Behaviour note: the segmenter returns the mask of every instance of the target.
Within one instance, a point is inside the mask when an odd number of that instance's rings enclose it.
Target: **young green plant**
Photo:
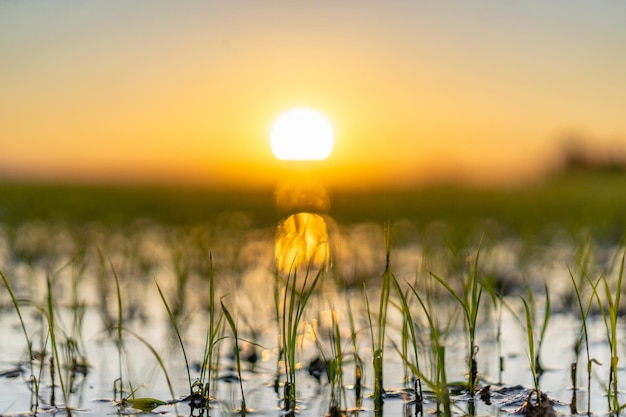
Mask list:
[[[364,287],[364,293],[370,330],[373,355],[374,381],[374,399],[375,415],[378,417],[382,416],[384,399],[383,366],[385,331],[390,294],[391,282],[390,251],[391,246],[390,239],[389,224],[385,223],[384,232],[386,252],[386,258],[385,269],[383,273],[379,301],[376,331],[374,329],[369,300]]]
[[[159,400],[154,398],[136,397],[134,394],[135,390],[132,390],[130,395],[122,398],[119,402],[119,404],[125,407],[129,406],[136,409],[146,412],[152,412],[153,409],[161,405],[172,404],[176,407],[176,399],[172,383],[164,363],[161,357],[153,346],[145,339],[130,329],[124,328],[124,331],[131,334],[145,346],[147,347],[155,358],[165,377],[172,398],[170,402]],[[178,411],[176,409],[176,415],[178,415]]]
[[[496,317],[496,349],[498,361],[498,383],[502,385],[502,374],[504,370],[504,357],[502,354],[502,316],[504,303],[501,291],[497,289],[492,285],[484,285],[489,294],[491,299],[494,310],[494,313]]]
[[[241,408],[240,412],[242,417],[245,417],[247,412],[245,397],[243,386],[243,380],[241,372],[241,365],[239,343],[239,339],[236,324],[232,316],[224,304],[223,300],[219,300],[224,314],[233,334],[235,341],[235,351],[236,367],[239,383],[241,394]]]
[[[460,294],[452,288],[452,286],[439,276],[431,272],[431,276],[439,282],[456,300],[462,308],[467,332],[468,368],[468,389],[471,396],[475,394],[478,376],[476,357],[478,347],[475,343],[476,335],[477,321],[483,287],[478,272],[478,265],[481,249],[479,245],[472,267],[468,268],[468,272],[462,286],[462,291]]]
[[[547,283],[544,283],[545,300],[544,305],[544,314],[536,349],[535,365],[538,376],[542,375],[544,371],[541,359],[541,353],[551,315],[551,302],[549,289]],[[535,300],[535,293],[532,287],[527,282],[526,287],[527,300],[530,310],[532,321],[534,324],[536,321],[537,304]]]
[[[329,413],[332,415],[340,415],[343,393],[343,359],[342,344],[338,318],[335,309],[331,306],[330,310],[331,316],[331,328],[330,333],[332,357],[328,365],[328,375],[331,386],[331,399],[329,407]]]
[[[357,332],[355,324],[354,316],[350,299],[351,298],[348,292],[346,292],[346,304],[350,329],[350,337],[352,353],[355,369],[355,381],[354,385],[355,395],[355,405],[354,409],[357,411],[361,409],[362,405],[362,373],[363,367],[362,361],[358,353]]]
[[[31,374],[29,379],[33,386],[33,391],[34,395],[31,399],[31,406],[30,404],[31,411],[36,411],[38,407],[39,397],[39,381],[34,374],[34,369],[32,341],[29,336],[21,311],[19,303],[8,280],[1,269],[0,271],[0,275],[9,294],[19,319],[21,327],[27,346],[29,367]]]
[[[581,333],[576,345],[576,356],[578,359],[578,353],[580,349],[580,345],[584,340],[587,363],[587,409],[589,413],[591,409],[591,376],[592,366],[593,362],[598,363],[596,360],[591,358],[589,347],[589,337],[587,325],[587,321],[591,308],[594,297],[593,296],[589,297],[586,306],[583,306],[582,295],[572,271],[568,268],[575,292],[576,298],[579,308],[581,316]],[[597,287],[600,282],[600,277],[595,281],[591,281],[591,279],[586,272],[583,265],[581,265],[582,273],[586,277],[592,288],[593,293],[597,293]],[[575,394],[576,377],[574,368],[572,376]]]
[[[411,309],[408,302],[407,297],[400,286],[395,276],[392,273],[390,277],[400,301],[399,307],[404,319],[403,324],[402,335],[403,335],[401,356],[405,364],[406,368],[411,368],[414,375],[414,391],[415,415],[422,413],[422,401],[423,395],[421,383],[421,374],[418,350],[418,340],[415,331],[415,325],[411,313]],[[413,354],[412,363],[408,359],[408,347],[409,337],[413,350]],[[417,297],[417,292],[414,286],[408,285],[413,292]]]
[[[616,288],[611,288],[608,278],[604,275],[600,276],[604,287],[605,293],[606,304],[602,302],[600,295],[594,288],[594,295],[597,300],[603,320],[605,324],[611,359],[609,374],[609,382],[607,390],[607,396],[609,409],[613,412],[620,412],[622,408],[619,402],[618,377],[618,363],[619,359],[618,354],[618,323],[619,309],[624,271],[624,264],[626,256],[625,251],[621,259],[620,267],[617,279]]]
[[[429,326],[430,344],[434,360],[434,369],[430,378],[425,377],[418,368],[413,369],[415,373],[420,376],[435,394],[437,403],[437,411],[443,405],[443,415],[447,417],[451,417],[451,407],[445,362],[445,346],[442,344],[440,331],[431,313],[424,300],[420,295],[415,286],[409,284],[409,287],[418,301],[426,317]]]
[[[537,401],[537,405],[541,408],[542,398],[539,382],[539,374],[537,368],[536,346],[535,342],[533,326],[533,315],[528,303],[524,298],[520,296],[525,310],[528,351],[529,362],[533,380]]]
[[[65,410],[68,417],[72,416],[69,400],[68,391],[64,379],[62,370],[63,368],[59,352],[59,344],[57,338],[55,319],[55,315],[53,299],[54,299],[52,289],[52,279],[49,274],[46,279],[47,289],[47,305],[46,316],[48,324],[48,332],[50,336],[52,354],[52,358],[50,362],[50,369],[52,385],[51,405],[55,405],[54,391],[55,369],[58,369],[58,377],[63,397]]]
[[[122,331],[123,333],[123,310],[121,290],[119,278],[111,260],[110,262],[110,266],[114,276],[116,288],[117,302],[118,311],[117,318],[117,343],[116,343],[118,351],[119,388],[120,400],[123,398],[124,383],[123,376],[122,355],[123,347]],[[117,400],[117,391],[114,384],[114,399]]]
[[[298,333],[305,309],[310,298],[323,272],[321,268],[316,274],[312,282],[308,283],[310,270],[307,269],[300,289],[297,286],[297,271],[290,272],[287,276],[284,293],[281,320],[282,350],[285,358],[286,376],[286,380],[284,386],[284,391],[285,409],[287,413],[294,414],[296,409],[296,357]]]
[[[338,416],[342,414],[342,403],[345,398],[343,386],[343,363],[344,355],[342,349],[342,343],[337,312],[331,303],[328,311],[330,318],[330,327],[324,327],[324,333],[330,342],[331,355],[325,354],[323,345],[322,345],[320,336],[311,325],[314,339],[324,364],[327,377],[330,384],[330,391],[329,412],[325,415],[330,416]]]

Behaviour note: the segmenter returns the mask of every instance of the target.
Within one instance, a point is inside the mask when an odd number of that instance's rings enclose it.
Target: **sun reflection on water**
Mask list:
[[[276,262],[278,270],[287,273],[295,269],[304,268],[322,269],[326,270],[330,267],[331,262],[327,223],[321,215],[303,212],[292,214],[278,225],[276,234],[275,251]]]
[[[287,216],[279,224],[276,231],[275,246],[275,257],[277,269],[284,273],[307,268],[328,270],[331,265],[331,251],[329,241],[329,223],[333,224],[332,220],[326,213],[330,207],[330,199],[327,191],[320,183],[306,179],[296,177],[276,188],[275,196],[277,209]]]

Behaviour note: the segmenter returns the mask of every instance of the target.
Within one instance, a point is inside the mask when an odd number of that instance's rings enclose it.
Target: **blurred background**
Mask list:
[[[626,3],[614,1],[455,2],[339,2],[235,1],[226,3],[150,1],[121,2],[64,0],[52,3],[40,1],[4,1],[0,3],[0,175],[1,188],[0,221],[7,223],[35,218],[88,218],[109,219],[149,214],[163,221],[197,221],[233,207],[253,213],[260,225],[277,219],[273,193],[280,181],[298,171],[306,171],[328,189],[332,213],[342,220],[383,220],[387,218],[492,218],[523,223],[522,217],[548,222],[576,216],[574,223],[604,222],[603,230],[619,230],[622,219],[624,174],[626,162],[626,83],[626,28],[623,24]],[[268,144],[271,127],[280,114],[299,105],[318,109],[330,120],[335,136],[335,148],[328,159],[303,166],[275,159]]]
[[[546,1],[512,2],[478,1],[463,5],[455,2],[339,2],[235,1],[226,3],[147,1],[124,2],[63,0],[52,4],[40,1],[3,1],[0,5],[0,176],[5,180],[116,183],[186,184],[237,187],[273,186],[282,168],[269,149],[269,130],[279,114],[295,106],[317,108],[331,120],[335,134],[335,150],[318,172],[327,185],[351,188],[412,186],[441,180],[504,186],[533,180],[569,165],[624,165],[626,146],[626,83],[626,29],[623,24],[624,2]]]

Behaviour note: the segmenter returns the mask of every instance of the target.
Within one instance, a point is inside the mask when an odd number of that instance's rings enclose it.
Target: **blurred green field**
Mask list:
[[[486,233],[497,229],[497,233],[536,238],[559,231],[573,234],[586,233],[601,241],[616,243],[622,239],[626,222],[626,172],[595,172],[564,173],[539,183],[508,189],[482,189],[448,185],[443,185],[407,190],[394,189],[361,191],[344,191],[330,190],[331,208],[328,214],[341,225],[362,222],[409,221],[422,232],[434,224],[445,224],[450,233],[459,237],[475,233]],[[282,218],[275,205],[272,189],[243,190],[161,187],[60,185],[4,183],[0,187],[0,223],[11,226],[33,221],[52,222],[74,225],[97,222],[107,225],[125,225],[140,219],[147,219],[167,225],[190,225],[216,222],[226,212],[241,212],[246,214],[251,227],[271,227]]]

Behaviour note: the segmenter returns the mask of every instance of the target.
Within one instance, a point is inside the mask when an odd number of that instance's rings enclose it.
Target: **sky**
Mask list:
[[[159,183],[257,187],[305,172],[332,186],[407,186],[439,180],[460,180],[486,184],[506,184],[532,180],[552,169],[566,138],[579,137],[601,148],[626,148],[626,2],[621,0],[429,1],[234,1],[0,0],[0,179],[74,182]],[[327,160],[308,163],[278,161],[272,154],[269,137],[273,122],[286,110],[305,106],[325,114],[334,129],[334,150]]]

